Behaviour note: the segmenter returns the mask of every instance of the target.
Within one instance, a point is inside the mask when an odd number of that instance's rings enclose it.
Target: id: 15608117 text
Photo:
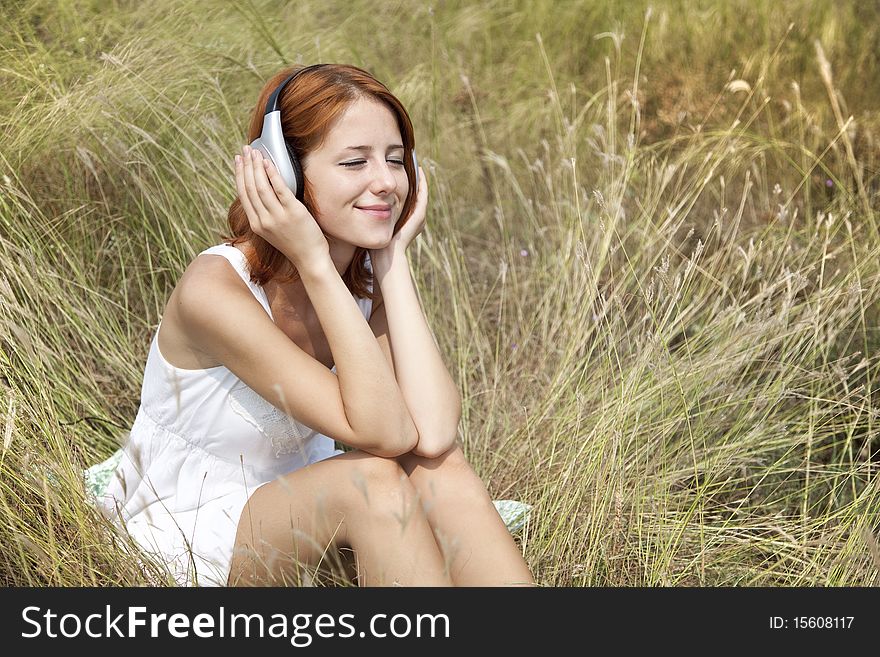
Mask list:
[[[808,629],[851,629],[855,616],[796,616],[788,618],[777,616],[771,616],[769,622],[771,629],[795,629],[799,630]]]

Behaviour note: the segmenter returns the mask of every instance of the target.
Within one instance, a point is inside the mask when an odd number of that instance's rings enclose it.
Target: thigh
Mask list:
[[[309,465],[261,486],[251,496],[242,512],[238,525],[229,577],[229,585],[272,584],[276,585],[309,584],[319,565],[325,571],[336,572],[342,580],[347,577],[346,564],[339,559],[339,548],[349,546],[349,517],[369,512],[383,494],[381,489],[393,484],[395,477],[405,477],[396,461],[375,456],[358,449]]]

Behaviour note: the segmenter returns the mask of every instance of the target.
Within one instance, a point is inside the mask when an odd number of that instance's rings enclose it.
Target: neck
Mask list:
[[[298,279],[290,283],[280,284],[271,281],[264,286],[269,297],[274,312],[280,312],[290,317],[304,322],[310,315],[312,306],[302,281]],[[328,241],[330,248],[330,256],[338,273],[341,277],[349,267],[354,257],[355,247],[350,244],[339,242],[328,236]]]
[[[330,247],[330,256],[339,275],[342,276],[350,265],[353,259],[356,247],[350,244],[338,241],[328,235],[327,239]]]

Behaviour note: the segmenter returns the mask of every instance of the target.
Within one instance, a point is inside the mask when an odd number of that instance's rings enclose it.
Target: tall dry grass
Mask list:
[[[877,91],[877,10],[862,4],[832,7],[806,3],[664,3],[656,5],[569,2],[402,4],[300,2],[280,13],[268,2],[159,2],[144,4],[35,1],[9,11],[2,32],[0,115],[0,384],[0,581],[8,585],[129,585],[170,582],[158,562],[137,566],[123,537],[111,532],[84,498],[80,470],[113,452],[135,415],[147,345],[176,280],[195,253],[217,241],[233,191],[230,157],[240,145],[250,105],[264,79],[285,62],[346,61],[369,68],[401,96],[415,119],[421,159],[430,168],[430,224],[411,255],[424,306],[463,395],[462,444],[495,498],[516,497],[534,505],[534,514],[519,542],[543,585],[874,585],[878,574],[878,368]]]

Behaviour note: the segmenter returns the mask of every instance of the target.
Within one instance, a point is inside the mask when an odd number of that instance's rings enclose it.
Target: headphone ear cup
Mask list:
[[[280,119],[280,112],[276,110],[265,115],[261,135],[250,144],[252,148],[258,149],[275,164],[276,169],[286,185],[301,202],[303,198],[304,186],[301,165],[292,149],[284,137]]]
[[[292,148],[285,141],[285,145],[287,152],[294,174],[296,183],[295,196],[302,203],[304,199],[304,179],[300,163]]]

